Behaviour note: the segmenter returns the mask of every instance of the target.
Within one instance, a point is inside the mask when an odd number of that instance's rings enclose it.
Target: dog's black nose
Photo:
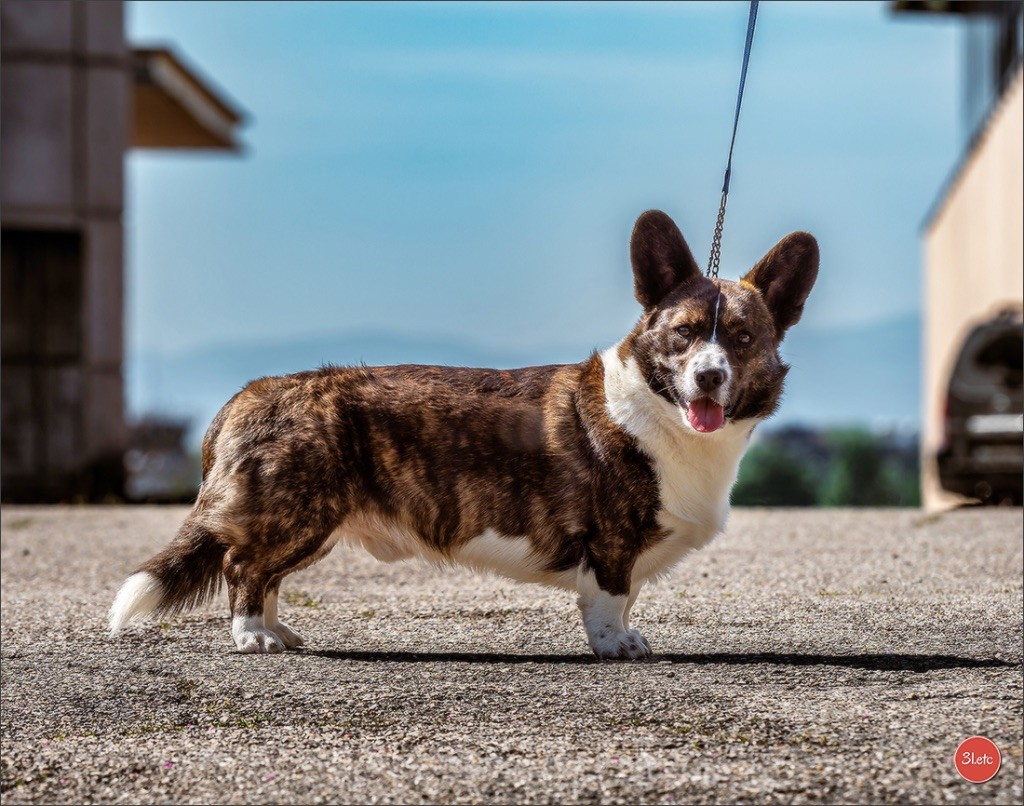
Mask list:
[[[695,378],[698,388],[703,392],[710,393],[717,389],[724,382],[725,376],[724,372],[719,369],[707,369],[697,372]]]

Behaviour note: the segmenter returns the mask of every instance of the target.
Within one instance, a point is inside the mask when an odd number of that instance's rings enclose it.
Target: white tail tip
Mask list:
[[[129,577],[119,589],[109,614],[109,629],[112,636],[121,631],[134,617],[148,614],[157,609],[163,596],[163,589],[159,579],[147,572],[139,572]]]

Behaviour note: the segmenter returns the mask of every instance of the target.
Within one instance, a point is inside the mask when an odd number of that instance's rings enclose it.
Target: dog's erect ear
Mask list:
[[[634,289],[636,298],[645,309],[656,306],[672,288],[684,281],[700,274],[700,270],[680,231],[670,217],[662,211],[651,210],[642,214],[635,224],[631,238],[631,259],[634,275]]]
[[[817,242],[813,236],[805,232],[794,232],[784,238],[743,278],[743,282],[751,284],[759,290],[773,317],[777,337],[781,340],[786,331],[800,319],[805,302],[811,291],[818,273],[819,261],[819,251]]]

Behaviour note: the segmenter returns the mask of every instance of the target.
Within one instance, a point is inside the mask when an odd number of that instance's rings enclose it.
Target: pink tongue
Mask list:
[[[694,429],[700,432],[714,432],[722,426],[724,419],[724,408],[707,398],[702,398],[691,403],[688,408],[688,419]]]

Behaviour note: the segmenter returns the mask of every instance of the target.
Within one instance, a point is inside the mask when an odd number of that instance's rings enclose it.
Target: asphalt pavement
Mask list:
[[[180,507],[3,507],[0,735],[3,803],[1022,803],[1022,513],[1018,510],[965,509],[932,516],[909,510],[735,510],[726,533],[641,594],[632,619],[656,652],[650,662],[599,662],[591,657],[571,594],[413,562],[387,566],[343,548],[284,583],[280,616],[305,636],[309,647],[287,655],[245,656],[233,652],[224,598],[190,615],[138,626],[114,641],[105,635],[106,611],[123,577],[169,540],[187,510]],[[992,739],[1002,752],[1002,769],[988,784],[967,784],[953,769],[953,753],[961,740],[977,733]]]

